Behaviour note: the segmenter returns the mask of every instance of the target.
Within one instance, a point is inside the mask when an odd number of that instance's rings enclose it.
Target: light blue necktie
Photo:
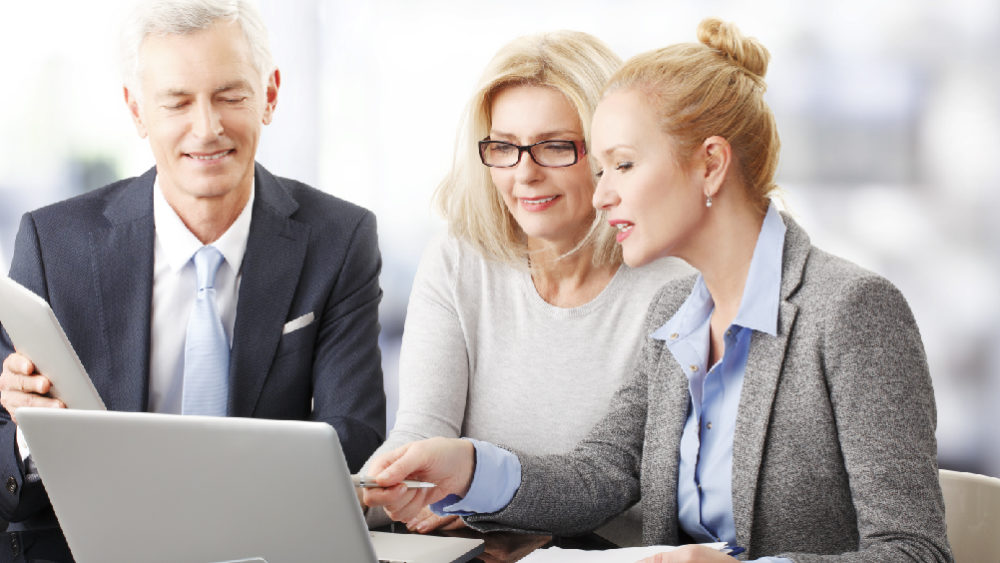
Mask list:
[[[193,257],[196,269],[198,292],[188,323],[185,346],[182,404],[182,414],[225,416],[227,409],[229,364],[230,350],[216,302],[214,285],[216,273],[223,260],[222,254],[213,246],[203,246]]]

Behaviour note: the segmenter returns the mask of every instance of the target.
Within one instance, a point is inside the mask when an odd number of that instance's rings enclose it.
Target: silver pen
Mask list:
[[[381,486],[377,483],[373,477],[367,476],[353,475],[351,476],[354,487],[359,488],[380,488]],[[436,486],[434,483],[410,480],[405,480],[400,483],[405,484],[407,488],[432,488]]]

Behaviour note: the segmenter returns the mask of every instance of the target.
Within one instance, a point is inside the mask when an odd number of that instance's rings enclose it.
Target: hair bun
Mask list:
[[[697,32],[698,40],[703,44],[718,51],[756,77],[763,79],[766,73],[770,57],[769,51],[755,38],[744,36],[735,25],[716,18],[706,18],[699,24]]]

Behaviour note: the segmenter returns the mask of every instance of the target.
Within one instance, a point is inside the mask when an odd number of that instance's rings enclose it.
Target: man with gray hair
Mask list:
[[[385,406],[378,343],[379,275],[381,264],[373,213],[293,180],[274,176],[254,161],[261,128],[273,119],[281,76],[271,61],[263,22],[248,0],[156,0],[142,4],[124,34],[124,97],[139,136],[148,139],[156,166],[141,175],[23,215],[9,276],[48,300],[109,410],[327,421],[336,428],[351,470],[356,471],[384,438]],[[0,333],[0,357],[4,358],[0,386],[0,481],[0,518],[10,521],[7,546],[0,546],[0,559],[72,561],[14,415],[17,406],[65,406],[47,394],[52,383]]]

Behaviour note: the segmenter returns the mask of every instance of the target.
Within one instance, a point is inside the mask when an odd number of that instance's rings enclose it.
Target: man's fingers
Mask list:
[[[32,393],[40,395],[45,395],[51,390],[51,383],[46,376],[38,375],[17,375],[15,376],[19,381],[20,391],[27,393]]]
[[[0,373],[0,391],[7,392],[15,391],[25,393],[33,393],[41,395],[47,394],[51,388],[51,382],[45,377],[35,372],[35,366],[27,357],[20,354],[15,353],[9,355],[4,359],[2,375]]]
[[[25,393],[14,390],[6,390],[0,396],[0,402],[10,415],[13,422],[17,425],[16,412],[17,409],[24,406],[50,408],[65,408],[65,404],[61,400],[31,393]]]
[[[22,393],[44,395],[48,393],[51,389],[51,382],[45,376],[39,375],[23,375],[12,372],[4,372],[3,377],[3,381],[0,385],[0,391],[7,393]]]
[[[55,398],[34,394],[28,393],[26,395],[27,399],[26,404],[20,406],[48,408],[66,408],[65,404],[60,400]]]
[[[9,403],[14,410],[20,407],[62,408],[65,408],[65,404],[61,400],[54,398],[31,393],[12,392],[7,393],[11,395]]]
[[[35,372],[35,365],[25,356],[21,354],[15,353],[7,356],[3,363],[3,371],[15,374],[27,375]]]

